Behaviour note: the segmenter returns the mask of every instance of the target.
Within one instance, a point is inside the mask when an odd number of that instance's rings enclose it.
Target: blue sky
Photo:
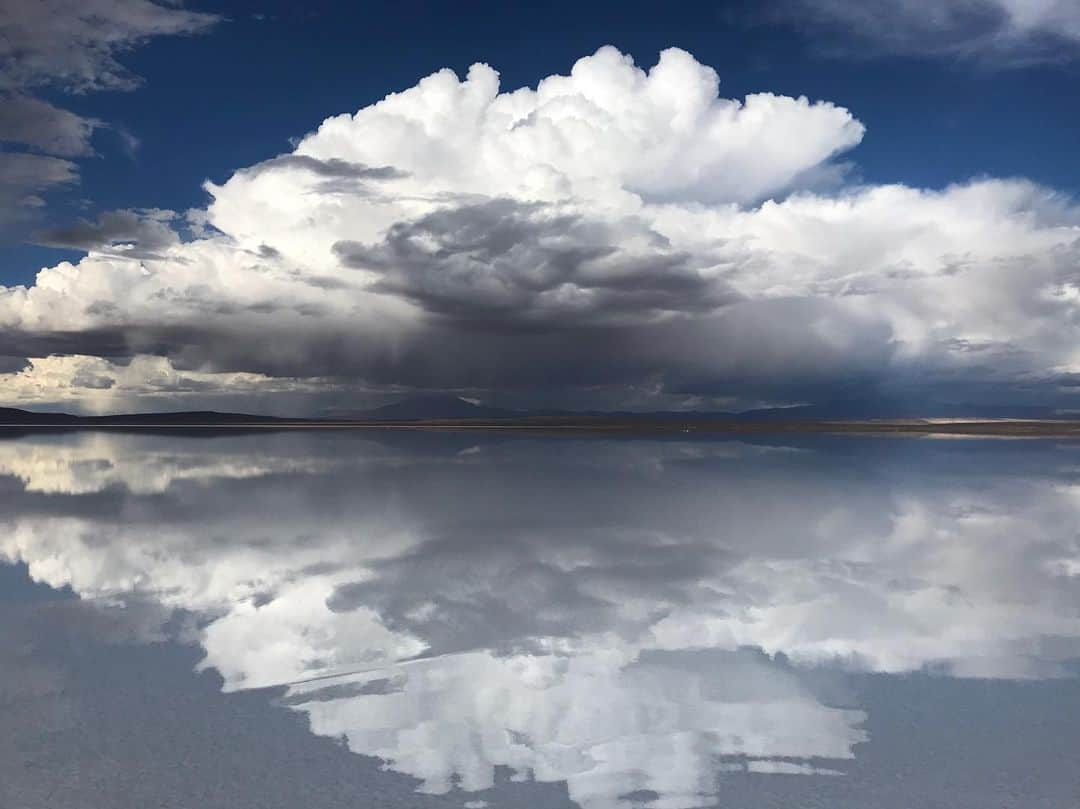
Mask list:
[[[662,9],[653,4],[591,2],[530,4],[413,2],[383,3],[192,3],[179,10],[133,0],[112,7],[123,48],[95,52],[89,71],[123,67],[122,79],[72,78],[56,54],[82,47],[60,20],[84,13],[66,0],[49,0],[50,17],[45,23],[13,4],[6,23],[32,40],[39,26],[46,67],[27,74],[25,53],[3,53],[1,91],[38,99],[94,123],[84,154],[61,155],[77,176],[35,192],[36,207],[16,203],[8,222],[1,220],[0,285],[32,285],[39,268],[79,259],[90,246],[70,231],[111,211],[167,210],[181,241],[195,237],[185,212],[205,209],[212,200],[202,183],[226,184],[236,171],[293,151],[298,140],[332,115],[359,111],[445,67],[464,80],[471,64],[482,61],[499,71],[501,92],[537,85],[544,77],[569,73],[576,61],[609,44],[647,71],[665,48],[679,48],[719,76],[719,98],[739,100],[760,92],[844,107],[866,132],[855,141],[829,147],[800,174],[738,202],[748,210],[804,192],[826,199],[896,184],[925,193],[992,179],[1030,184],[1062,210],[1051,214],[1040,201],[1039,221],[1067,245],[1080,183],[1080,161],[1075,157],[1080,115],[1074,92],[1080,73],[1080,16],[1070,3],[1051,0],[869,0],[777,0],[767,3],[685,3]],[[809,380],[806,390],[835,385],[862,387],[866,376],[920,389],[927,378],[940,379],[950,362],[873,370],[861,359],[841,377]],[[680,396],[772,401],[781,393],[766,386],[716,382],[714,369],[693,368],[677,386]],[[279,374],[274,362],[224,362],[202,349],[168,348],[170,363],[183,353],[193,368]],[[1040,351],[1011,335],[989,337],[983,321],[937,340],[967,346],[995,342],[1007,356]],[[1071,372],[1071,358],[1023,363],[1023,383]],[[447,380],[388,377],[375,382],[360,374],[371,389],[447,387]],[[25,327],[4,353],[29,358]],[[901,318],[887,323],[886,345],[903,343]],[[926,252],[914,247],[880,265],[895,277],[894,264]],[[1033,203],[1011,203],[1018,222],[1031,218]],[[463,373],[460,389],[484,390],[483,379]],[[631,386],[639,392],[655,384],[656,366]],[[30,124],[9,111],[0,133]],[[796,145],[803,136],[798,124],[777,138]],[[953,240],[942,266],[967,253]],[[35,149],[10,139],[4,150],[9,155]],[[412,287],[396,294],[416,305],[421,295]],[[132,322],[102,326],[121,330],[130,345]],[[1051,287],[1060,299],[1071,276]],[[425,313],[444,320],[449,313],[436,307]],[[64,345],[60,353],[79,353],[80,346]],[[788,286],[773,282],[770,296]]]

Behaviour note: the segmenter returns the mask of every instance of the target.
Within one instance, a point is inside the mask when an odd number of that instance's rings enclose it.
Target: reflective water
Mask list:
[[[148,807],[652,807],[1071,807],[1080,801],[1080,447],[1070,442],[787,437],[762,442],[629,440],[315,432],[196,437],[87,433],[0,439],[0,805],[1,809]]]

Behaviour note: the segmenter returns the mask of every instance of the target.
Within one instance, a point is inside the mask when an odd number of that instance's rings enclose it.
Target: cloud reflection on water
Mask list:
[[[844,772],[867,736],[865,711],[828,684],[843,671],[910,672],[929,669],[962,677],[1030,679],[1065,677],[1080,654],[1080,453],[1068,444],[841,439],[806,440],[793,447],[725,442],[489,440],[448,436],[378,442],[347,434],[262,435],[200,440],[81,434],[0,442],[0,492],[11,506],[0,520],[0,559],[26,562],[34,579],[109,603],[138,597],[197,617],[197,640],[228,691],[308,680],[289,688],[282,701],[309,716],[314,733],[346,738],[352,751],[382,758],[432,792],[487,789],[501,766],[542,781],[566,781],[572,801],[590,809],[641,804],[672,809],[710,804],[723,790],[716,777],[728,768],[777,773]]]

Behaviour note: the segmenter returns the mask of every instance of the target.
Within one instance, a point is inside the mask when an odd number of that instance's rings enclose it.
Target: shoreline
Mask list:
[[[189,422],[161,420],[111,421],[102,420],[0,423],[1,431],[37,432],[114,430],[133,431],[153,430],[182,431],[195,430],[226,431],[269,430],[369,430],[588,433],[638,435],[702,436],[732,434],[828,434],[1005,437],[1013,438],[1034,437],[1080,438],[1080,421],[1050,420],[953,420],[940,422],[915,420],[764,422],[714,421],[662,422],[628,420],[471,420],[435,419],[419,421],[281,420],[223,421]]]

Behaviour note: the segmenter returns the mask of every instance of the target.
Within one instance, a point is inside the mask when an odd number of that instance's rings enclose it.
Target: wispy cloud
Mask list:
[[[108,124],[67,111],[32,95],[34,91],[46,88],[68,93],[134,89],[142,81],[119,62],[118,56],[158,36],[197,33],[220,19],[215,15],[189,11],[175,5],[145,0],[8,0],[0,6],[0,142],[9,145],[0,155],[0,231],[27,222],[27,211],[43,206],[43,193],[77,181],[77,166],[68,161],[64,172],[58,172],[56,161],[41,155],[68,158],[87,157],[95,154],[91,141],[94,131]],[[11,145],[36,153],[37,160],[28,160],[29,155],[9,150]]]
[[[767,12],[771,19],[818,26],[817,32],[824,37],[817,44],[833,53],[865,57],[886,54],[918,55],[961,59],[986,66],[1011,67],[1050,62],[1066,62],[1080,58],[1080,5],[1072,0],[781,0]],[[830,37],[830,30],[840,36]]]

